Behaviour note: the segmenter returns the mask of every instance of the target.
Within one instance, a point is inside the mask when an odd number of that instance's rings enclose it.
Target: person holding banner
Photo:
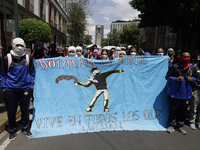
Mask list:
[[[168,123],[169,121],[169,126],[167,129],[167,133],[172,133],[173,129],[175,129],[184,135],[188,134],[187,133],[182,127],[184,126],[187,110],[187,100],[191,98],[192,96],[192,84],[196,82],[197,72],[196,67],[192,66],[189,65],[190,59],[190,55],[189,51],[185,50],[181,53],[181,59],[179,64],[175,64],[170,67],[165,78],[170,84],[167,92],[169,96],[170,106],[170,113]]]
[[[1,77],[1,89],[3,90],[4,98],[5,103],[8,117],[8,132],[10,133],[9,137],[10,141],[15,139],[17,134],[16,118],[16,113],[18,105],[18,101],[20,105],[21,115],[21,124],[22,128],[21,132],[28,137],[32,136],[32,134],[30,131],[29,109],[29,103],[30,101],[29,96],[31,87],[33,84],[33,82],[30,76],[28,71],[29,61],[29,57],[24,50],[25,48],[25,43],[23,39],[19,38],[15,38],[13,41],[12,47],[13,47],[9,54],[8,54],[4,57],[3,64],[3,71],[4,71]]]

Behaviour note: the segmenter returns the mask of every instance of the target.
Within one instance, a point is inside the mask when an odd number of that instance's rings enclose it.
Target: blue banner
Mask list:
[[[161,131],[166,129],[167,125],[169,110],[167,92],[167,81],[164,79],[168,69],[168,56],[147,56],[149,57],[141,56],[127,56],[122,59],[109,61],[105,61],[89,59],[68,57],[60,57],[48,59],[43,59],[35,60],[34,62],[36,73],[34,91],[34,112],[31,130],[33,138],[62,135],[76,133],[96,132],[105,131],[115,131],[130,130],[128,131],[138,130]]]

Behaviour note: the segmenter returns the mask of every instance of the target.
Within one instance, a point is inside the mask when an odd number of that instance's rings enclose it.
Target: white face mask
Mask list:
[[[108,59],[108,55],[104,55],[106,54],[102,55],[101,56],[102,61],[103,60],[107,60]]]
[[[13,56],[20,57],[24,56],[26,53],[24,50],[25,50],[25,47],[18,46],[17,48],[17,46],[13,46],[13,50],[11,50],[11,53]]]
[[[163,53],[157,53],[158,56],[163,56],[165,54]]]
[[[130,55],[136,55],[136,52],[131,52]]]
[[[74,53],[68,53],[68,57],[75,57],[77,55]]]
[[[80,57],[81,57],[81,52],[77,52],[77,56]]]
[[[114,58],[119,58],[120,51],[115,51],[114,54]]]

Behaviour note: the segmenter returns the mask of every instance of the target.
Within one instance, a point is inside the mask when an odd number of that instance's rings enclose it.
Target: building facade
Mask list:
[[[67,23],[66,18],[66,14],[64,10],[64,5],[66,1],[67,0],[18,0],[18,23],[24,19],[31,18],[35,18],[41,20],[42,20],[50,25],[52,34],[52,38],[50,42],[44,44],[48,46],[52,43],[56,43],[54,44],[58,45],[65,47],[67,39],[66,24]],[[15,19],[14,10],[15,10],[14,6],[14,2],[13,0],[0,0],[0,49],[2,53],[1,55],[4,56],[6,52],[8,46],[11,45],[13,38],[17,37],[15,32],[8,32],[7,30],[7,37],[5,36],[4,23],[4,14],[5,12],[6,14],[6,19],[16,20]],[[27,53],[30,54],[30,44],[29,46],[27,42]],[[5,1],[6,11],[4,12],[4,1]]]
[[[135,19],[137,20],[134,20],[130,21],[132,20],[127,21],[119,20],[114,21],[111,23],[110,32],[112,32],[114,28],[118,30],[116,31],[122,31],[123,26],[128,25],[128,26],[133,23],[139,24],[138,23],[141,21],[139,20]]]

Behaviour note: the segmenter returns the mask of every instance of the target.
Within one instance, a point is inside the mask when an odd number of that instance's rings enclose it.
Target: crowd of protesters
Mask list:
[[[32,96],[35,77],[35,72],[33,62],[34,59],[38,59],[58,57],[80,57],[89,59],[106,60],[113,60],[128,55],[132,56],[139,55],[151,56],[150,52],[146,52],[141,49],[137,49],[130,45],[127,49],[123,47],[115,47],[108,49],[106,48],[98,49],[97,44],[87,49],[82,44],[76,47],[72,46],[65,46],[64,48],[55,44],[51,44],[51,48],[44,45],[42,42],[38,41],[34,43],[34,48],[33,52],[29,57],[25,51],[26,45],[23,39],[19,38],[15,38],[5,57],[3,58],[0,76],[1,88],[4,94],[4,98],[8,117],[8,121],[9,127],[8,131],[10,134],[9,139],[14,140],[17,134],[16,120],[15,117],[19,101],[21,112],[22,112],[21,119],[22,133],[28,137],[32,136],[30,130],[29,109],[30,97]],[[162,56],[167,55],[169,58],[169,68],[165,78],[168,82],[168,97],[170,103],[169,126],[166,131],[171,134],[174,129],[185,135],[187,132],[183,128],[186,119],[186,115],[189,109],[189,117],[190,127],[193,129],[200,128],[200,102],[199,98],[200,94],[200,56],[198,51],[195,51],[194,55],[190,56],[190,52],[186,50],[179,50],[175,51],[170,47],[165,54],[163,48],[158,48],[155,53],[151,55]]]

